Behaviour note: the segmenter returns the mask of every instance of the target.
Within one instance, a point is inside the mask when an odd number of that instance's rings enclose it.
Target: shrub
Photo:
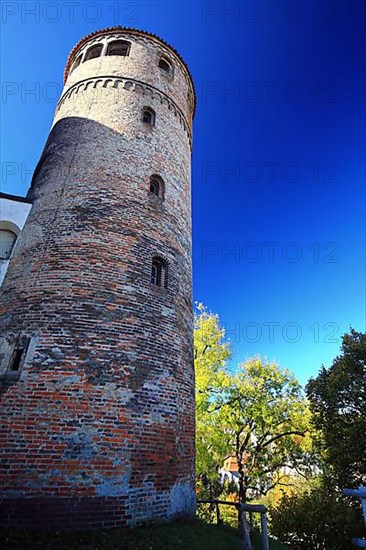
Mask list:
[[[315,487],[301,494],[285,495],[277,506],[270,508],[271,524],[271,534],[278,538],[281,542],[286,543],[294,550],[349,550],[352,546],[352,538],[362,533],[362,518],[358,511],[348,504],[345,498],[328,488],[323,486]]]

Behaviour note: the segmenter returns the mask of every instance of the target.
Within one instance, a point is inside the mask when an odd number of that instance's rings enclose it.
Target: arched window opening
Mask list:
[[[17,238],[17,235],[12,231],[5,229],[0,229],[0,260],[8,260],[10,256]]]
[[[90,47],[87,51],[84,58],[83,62],[96,58],[101,56],[103,48],[103,46],[102,44],[98,44]]]
[[[81,60],[82,56],[80,54],[79,57],[77,57],[72,67],[71,68],[70,74],[77,69],[81,62]]]
[[[165,189],[164,186],[164,182],[160,176],[156,175],[152,175],[150,178],[150,184],[149,189],[150,193],[162,199],[164,199],[164,193]]]
[[[161,258],[155,256],[152,260],[151,273],[151,278],[150,280],[153,285],[162,287],[167,288],[166,262]]]
[[[143,110],[143,114],[142,119],[143,122],[152,126],[156,125],[155,124],[155,111],[149,107],[145,107]]]
[[[106,55],[109,56],[117,55],[120,56],[127,56],[129,55],[131,43],[126,41],[120,40],[115,40],[117,41],[110,42],[108,45]]]
[[[170,63],[165,59],[164,58],[160,58],[158,65],[160,69],[169,74],[172,72],[172,67]]]

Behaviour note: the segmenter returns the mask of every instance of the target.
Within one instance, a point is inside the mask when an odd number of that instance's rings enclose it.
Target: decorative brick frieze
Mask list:
[[[167,108],[183,127],[192,145],[192,136],[190,127],[183,113],[171,98],[157,88],[139,81],[128,78],[108,76],[89,78],[84,80],[73,85],[61,96],[56,109],[56,113],[65,101],[74,101],[75,96],[81,91],[93,90],[86,100],[88,103],[98,102],[101,96],[98,92],[100,88],[111,88],[115,91],[115,101],[123,100],[123,97],[117,92],[121,90],[133,91],[142,94],[147,99],[156,99]]]

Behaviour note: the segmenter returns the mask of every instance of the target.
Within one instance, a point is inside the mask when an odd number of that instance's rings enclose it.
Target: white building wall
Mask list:
[[[18,237],[24,225],[32,205],[27,199],[10,195],[0,193],[0,229],[5,229],[14,232]],[[7,270],[11,256],[6,260],[0,259],[0,286],[1,286]],[[16,245],[14,245],[13,252]]]

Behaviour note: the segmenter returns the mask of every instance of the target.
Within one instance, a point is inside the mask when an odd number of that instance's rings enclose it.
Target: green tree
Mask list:
[[[277,485],[289,485],[289,473],[306,474],[309,466],[310,447],[306,437],[309,424],[309,411],[299,383],[289,371],[280,369],[276,364],[265,361],[258,357],[250,359],[238,367],[237,372],[227,380],[227,386],[219,399],[219,421],[222,431],[222,436],[228,453],[234,454],[238,463],[239,485],[239,500],[245,502],[250,495],[255,496],[266,494]]]
[[[351,329],[350,334],[343,335],[341,353],[333,362],[332,366],[328,369],[322,367],[317,377],[310,380],[307,386],[307,394],[310,401],[313,415],[313,421],[315,428],[321,432],[322,436],[319,440],[319,444],[324,456],[325,461],[329,466],[327,474],[332,476],[338,487],[365,485],[366,481],[366,334]]]
[[[283,473],[285,468],[302,473],[306,470],[311,445],[307,433],[309,422],[309,411],[299,383],[290,372],[281,370],[277,365],[258,358],[251,359],[241,365],[232,374],[227,368],[227,361],[230,356],[230,348],[225,339],[225,333],[220,324],[218,316],[210,313],[199,303],[195,319],[195,360],[196,382],[197,438],[197,472],[199,480],[203,475],[205,483],[210,482],[212,487],[216,482],[218,470],[229,456],[235,456],[238,462],[239,474],[239,497],[241,501],[247,501],[249,494],[265,494],[272,488],[280,484],[288,484],[288,474]]]
[[[345,498],[341,492],[342,487],[364,485],[366,480],[366,334],[351,329],[350,334],[343,335],[341,353],[333,362],[329,369],[322,367],[317,377],[310,380],[306,388],[312,414],[311,420],[316,432],[316,443],[322,459],[322,471],[317,482],[307,491],[283,497],[277,506],[271,509],[272,531],[282,542],[287,542],[295,549],[321,549],[348,550],[351,546],[352,537],[365,537],[364,525],[359,501]]]
[[[196,470],[198,479],[204,478],[205,482],[204,486],[208,484],[217,483],[217,469],[221,466],[225,456],[225,451],[220,444],[220,432],[211,414],[212,405],[221,393],[225,385],[226,371],[226,363],[231,354],[230,346],[225,339],[225,331],[220,325],[218,316],[209,312],[202,304],[197,303],[194,322],[194,351],[196,386]]]

